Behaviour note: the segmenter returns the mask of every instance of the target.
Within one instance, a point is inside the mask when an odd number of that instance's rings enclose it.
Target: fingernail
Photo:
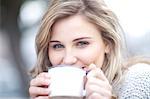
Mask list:
[[[97,66],[93,63],[91,63],[90,66],[91,68],[95,68]]]
[[[89,65],[89,70],[95,69],[96,67],[96,65],[92,63]]]

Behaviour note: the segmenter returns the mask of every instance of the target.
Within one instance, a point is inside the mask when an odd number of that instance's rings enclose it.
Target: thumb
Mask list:
[[[97,75],[96,70],[97,72],[97,68],[96,65],[92,63],[92,65],[91,63],[88,67],[87,74],[87,78],[91,77],[95,77]]]
[[[100,68],[96,68],[98,67],[94,64],[90,64],[89,69],[89,71],[87,75],[87,79],[93,77],[98,78],[102,80],[107,80],[107,79],[104,74],[102,70]]]
[[[95,64],[91,63],[88,67],[87,72],[88,70],[88,72],[97,68],[97,66]]]

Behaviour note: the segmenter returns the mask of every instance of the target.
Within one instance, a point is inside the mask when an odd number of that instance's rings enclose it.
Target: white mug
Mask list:
[[[48,72],[51,77],[51,83],[49,87],[50,93],[50,97],[54,99],[71,99],[68,97],[79,97],[77,98],[71,98],[74,99],[81,99],[83,98],[85,93],[84,88],[84,78],[86,75],[86,71],[85,71],[82,69],[76,67],[70,66],[60,65],[62,66],[57,66],[53,68],[49,69],[49,71]],[[57,98],[58,97],[62,97],[61,98]],[[53,97],[57,97],[55,98]]]

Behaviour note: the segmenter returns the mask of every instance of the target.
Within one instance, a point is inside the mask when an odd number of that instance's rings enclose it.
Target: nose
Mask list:
[[[63,64],[70,65],[74,65],[77,61],[77,59],[75,55],[70,51],[68,52],[67,50],[66,52],[63,59]]]

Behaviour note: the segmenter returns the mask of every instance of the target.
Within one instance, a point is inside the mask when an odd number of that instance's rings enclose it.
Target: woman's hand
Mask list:
[[[92,64],[92,66],[91,65],[89,66],[92,67],[89,73],[87,75],[87,81],[85,86],[86,94],[86,99],[111,99],[112,93],[112,88],[110,84],[109,83],[109,82],[103,73],[101,69],[96,67],[97,66],[93,66],[95,64]]]
[[[29,93],[32,99],[49,99],[50,90],[49,92],[48,87],[50,84],[50,75],[49,77],[48,73],[42,72],[44,73],[41,73],[35,78],[31,80],[30,84]]]

